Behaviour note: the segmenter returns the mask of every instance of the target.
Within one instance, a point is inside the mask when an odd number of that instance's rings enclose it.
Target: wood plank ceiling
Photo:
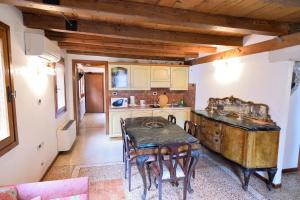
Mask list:
[[[285,35],[298,30],[300,19],[300,1],[296,0],[180,0],[89,0],[82,1],[78,0],[0,0],[2,2],[17,6],[23,13],[25,25],[30,28],[44,29],[47,37],[58,42],[60,47],[65,49],[70,53],[132,58],[156,59],[165,60],[181,60],[198,57],[198,53],[216,53],[215,45],[242,46],[243,36],[250,34]]]

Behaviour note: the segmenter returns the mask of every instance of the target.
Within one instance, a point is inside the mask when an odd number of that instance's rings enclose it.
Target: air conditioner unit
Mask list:
[[[47,38],[41,33],[29,33],[25,32],[25,54],[27,55],[31,55],[38,56],[48,61],[49,62],[58,62],[61,58],[60,52],[60,48],[58,46],[57,42],[53,41],[52,41]]]

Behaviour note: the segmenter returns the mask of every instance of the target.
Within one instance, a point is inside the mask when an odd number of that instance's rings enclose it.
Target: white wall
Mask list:
[[[267,103],[270,107],[270,113],[273,120],[282,128],[280,136],[280,140],[278,160],[278,168],[280,172],[283,166],[283,158],[289,105],[290,89],[292,73],[293,62],[290,61],[270,63],[268,52],[241,57],[237,59],[233,59],[232,63],[229,63],[228,67],[217,67],[218,63],[208,63],[192,66],[190,69],[190,83],[196,83],[196,109],[204,109],[207,105],[209,97],[224,97],[233,95],[241,99],[253,101],[259,103]],[[276,184],[280,183],[281,179],[281,173],[277,173],[274,182]]]
[[[300,90],[299,88],[290,96],[290,105],[289,112],[287,129],[286,134],[286,141],[284,153],[284,161],[283,168],[285,169],[294,168],[298,168],[298,163],[300,143],[300,125],[299,121],[300,117]],[[300,53],[299,55],[300,48],[300,44],[295,46],[289,47],[282,49],[270,52],[269,57],[270,61],[275,62],[286,60],[296,61],[300,61]],[[295,67],[299,68],[299,62],[295,62]]]
[[[11,46],[13,77],[15,88],[17,93],[16,104],[17,123],[19,139],[19,145],[7,153],[0,157],[0,185],[12,184],[24,182],[38,181],[57,154],[56,131],[56,127],[61,125],[68,116],[67,113],[55,120],[54,97],[54,90],[53,77],[44,73],[45,64],[38,59],[34,57],[25,56],[24,51],[24,29],[22,15],[20,11],[13,7],[2,4],[0,4],[0,21],[10,26]],[[37,146],[42,143],[44,144],[41,150],[37,152]],[[42,104],[38,104],[38,99],[42,99]],[[38,74],[36,68],[40,68],[40,74]],[[44,165],[40,166],[43,161]]]
[[[292,95],[290,99],[290,106],[289,113],[287,130],[286,135],[287,135],[285,147],[284,158],[284,163],[283,167],[284,169],[293,168],[297,168],[298,166],[298,160],[300,144],[300,125],[299,121],[300,117],[300,88],[298,88]]]

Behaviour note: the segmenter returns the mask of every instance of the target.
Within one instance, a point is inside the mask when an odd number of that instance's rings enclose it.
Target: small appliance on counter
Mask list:
[[[132,106],[136,106],[135,100],[135,96],[130,96],[130,103],[129,101],[130,104],[128,105]]]
[[[128,107],[128,98],[111,98],[111,107],[114,108]]]
[[[144,107],[145,105],[146,107],[146,103],[145,100],[140,100],[140,106]]]

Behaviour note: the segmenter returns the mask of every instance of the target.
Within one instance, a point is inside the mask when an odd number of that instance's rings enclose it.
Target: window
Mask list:
[[[65,79],[65,72],[64,61],[63,59],[59,61],[60,62],[54,64],[55,66],[55,101],[56,117],[65,112],[66,110],[66,98]]]
[[[84,70],[83,72],[80,68],[79,70],[78,77],[79,81],[78,79],[78,87],[79,85],[78,89],[79,99],[81,99],[85,97],[85,81]]]
[[[9,53],[10,55],[9,40],[9,27],[6,25],[0,22],[0,156],[9,151],[18,144],[17,129],[16,125],[15,104],[14,98],[15,94],[11,75]]]

